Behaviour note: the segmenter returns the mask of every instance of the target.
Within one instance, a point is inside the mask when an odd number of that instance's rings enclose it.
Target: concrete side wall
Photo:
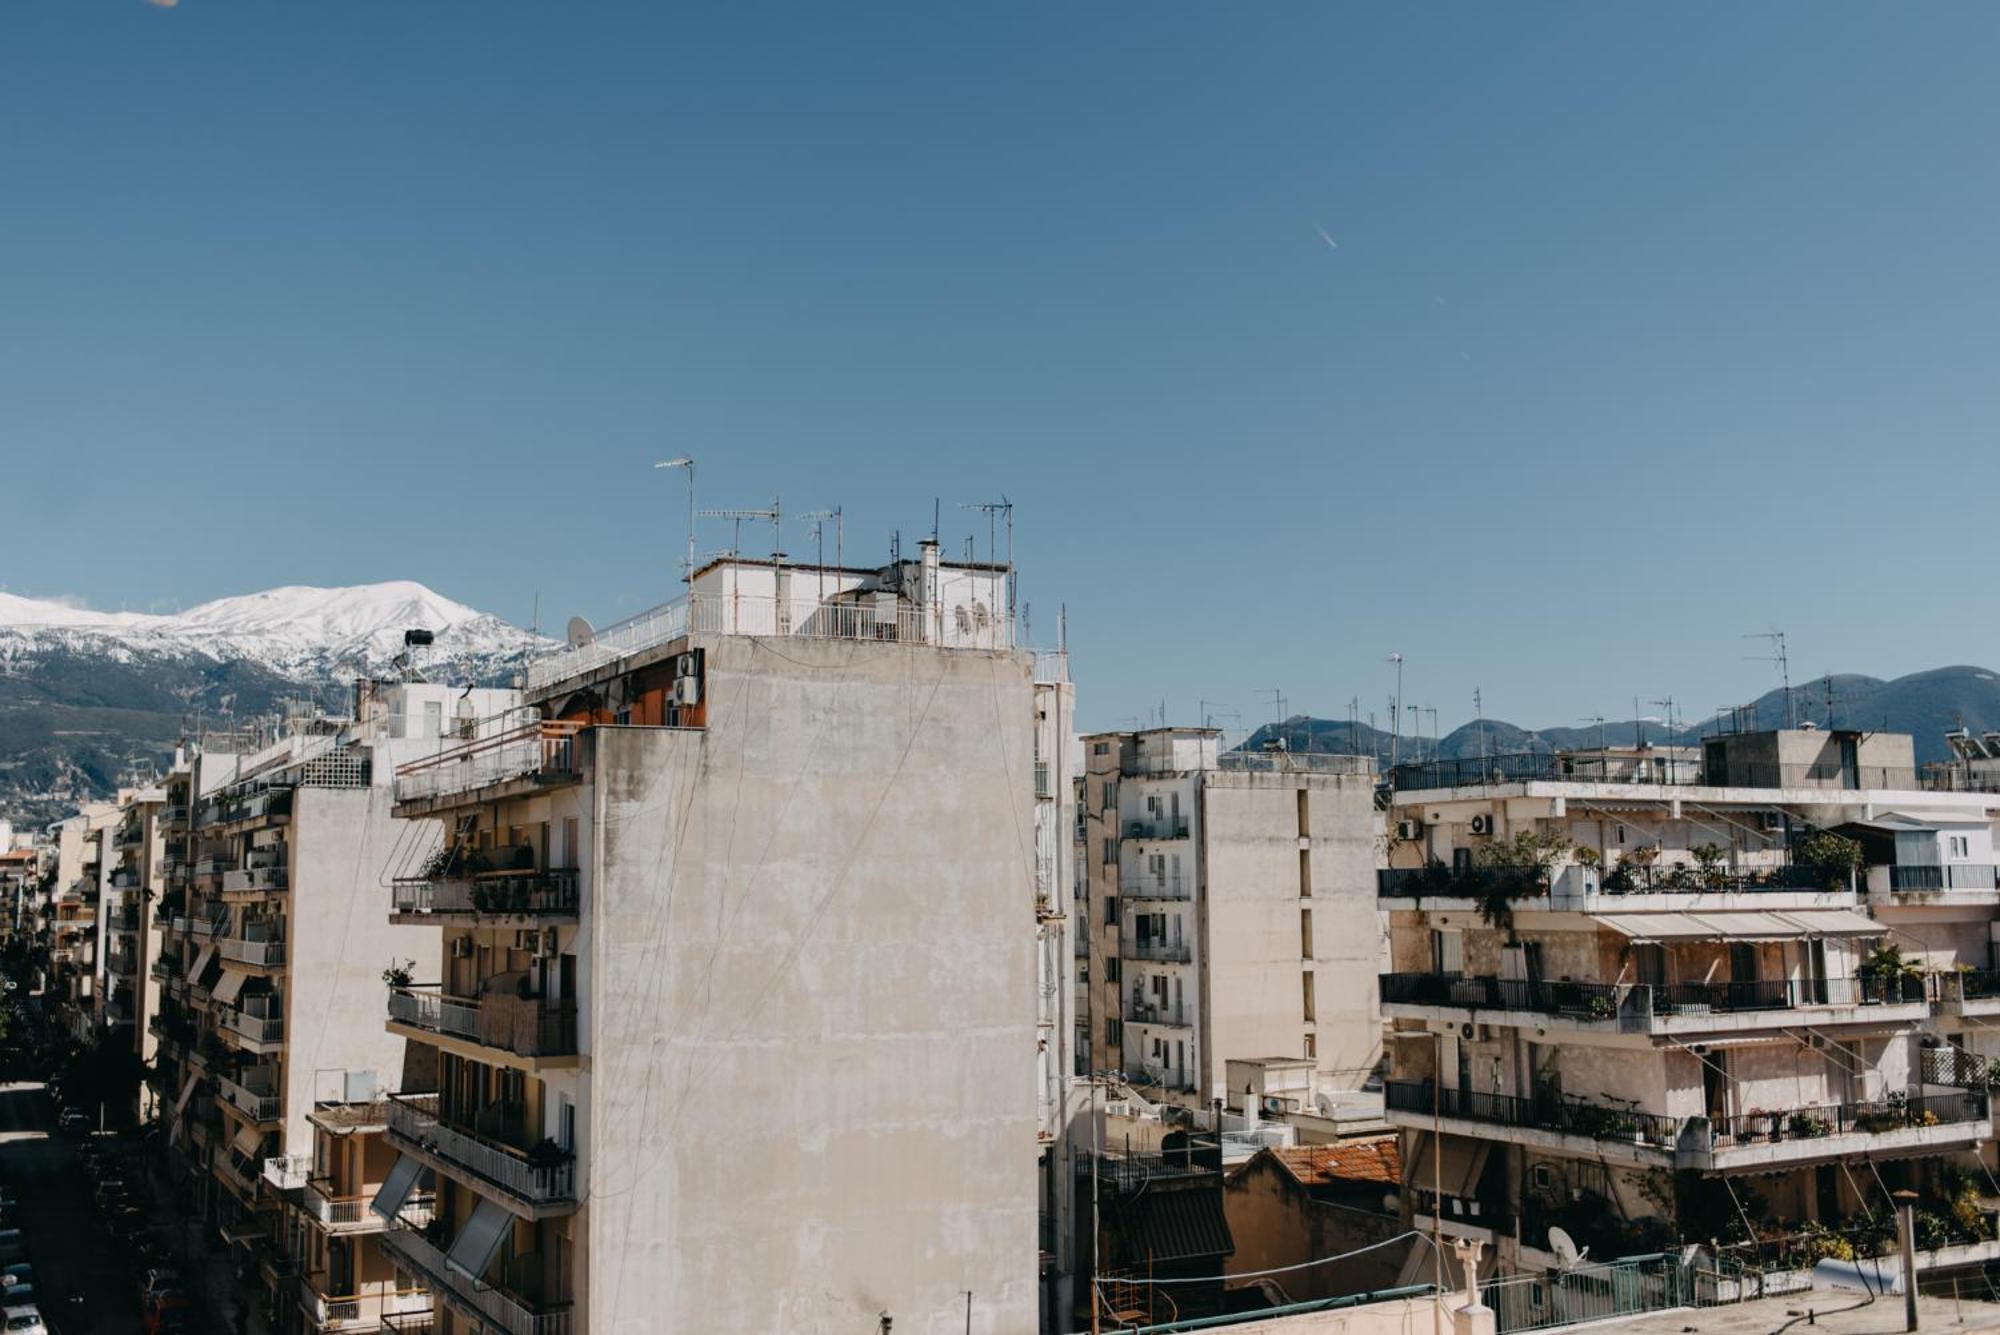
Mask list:
[[[962,1332],[971,1291],[973,1332],[1014,1335],[1037,1325],[1031,705],[1026,659],[868,643],[707,639],[708,731],[597,730],[588,1127],[587,1329],[621,1335],[724,1330],[871,1330],[886,1313],[900,1332]]]
[[[439,933],[435,927],[391,925],[384,879],[409,826],[391,819],[391,789],[380,785],[365,789],[301,788],[295,793],[291,828],[285,990],[285,1123],[278,1153],[305,1152],[313,1146],[312,1129],[305,1119],[316,1098],[340,1097],[342,1072],[374,1069],[385,1089],[396,1089],[403,1067],[405,1042],[385,1032],[386,990],[380,975],[392,961],[416,960],[419,974],[440,956]]]
[[[1310,1034],[1320,1067],[1333,1084],[1358,1088],[1381,1054],[1377,982],[1384,942],[1374,883],[1378,823],[1370,781],[1351,777],[1218,771],[1204,775],[1202,920],[1204,1085],[1212,1089],[1223,1079],[1228,1059],[1303,1056]],[[1299,792],[1306,793],[1307,829],[1303,840],[1299,819]],[[1306,974],[1312,975],[1312,1020],[1306,1020]],[[1312,914],[1309,950],[1301,911]],[[1301,853],[1310,868],[1302,883]]]
[[[1398,1217],[1314,1200],[1279,1166],[1266,1158],[1256,1158],[1231,1175],[1225,1184],[1224,1209],[1236,1252],[1225,1262],[1225,1275],[1241,1275],[1303,1265],[1321,1258],[1337,1256],[1389,1239],[1402,1230]],[[1281,1278],[1286,1292],[1299,1302],[1393,1287],[1409,1249],[1405,1247],[1385,1247],[1350,1260],[1293,1271]],[[1394,1194],[1395,1188],[1383,1187],[1383,1195]]]

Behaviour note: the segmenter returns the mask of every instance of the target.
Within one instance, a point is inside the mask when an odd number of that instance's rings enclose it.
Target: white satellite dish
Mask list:
[[[580,616],[574,616],[568,621],[566,633],[568,644],[573,648],[581,648],[591,643],[594,638],[594,630],[588,621]]]
[[[1587,1257],[1588,1249],[1579,1250],[1570,1235],[1562,1227],[1552,1226],[1548,1231],[1548,1249],[1556,1256],[1559,1266],[1566,1269],[1579,1263]]]

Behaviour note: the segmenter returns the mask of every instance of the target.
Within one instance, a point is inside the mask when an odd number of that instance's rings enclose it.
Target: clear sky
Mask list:
[[[1066,602],[1085,725],[1115,726],[1164,700],[1175,722],[1221,700],[1255,723],[1279,687],[1296,713],[1383,709],[1393,650],[1407,656],[1407,698],[1461,721],[1478,686],[1491,713],[1529,726],[1566,723],[1672,693],[1694,715],[1777,684],[1744,632],[1786,629],[1797,675],[2000,662],[1991,595],[2000,257],[2000,11],[1988,4],[586,4],[19,0],[0,8],[0,575],[8,590],[156,610],[272,585],[410,578],[513,620],[613,619],[673,594],[685,494],[654,458],[697,455],[703,506],[845,506],[850,559],[885,559],[891,528],[918,537],[940,496],[948,542],[984,525],[957,503],[1010,496],[1037,641]]]

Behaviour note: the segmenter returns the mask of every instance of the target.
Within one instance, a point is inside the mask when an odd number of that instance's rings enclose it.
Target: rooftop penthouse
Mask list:
[[[1393,766],[1388,781],[1397,794],[1520,787],[1524,791],[1541,791],[1543,785],[1581,785],[1658,790],[1691,788],[1805,791],[1915,791],[1922,788],[1911,737],[1902,734],[1819,729],[1810,725],[1791,729],[1728,733],[1704,738],[1699,749],[1683,746],[1602,747],[1584,750],[1512,753],[1424,761]]]

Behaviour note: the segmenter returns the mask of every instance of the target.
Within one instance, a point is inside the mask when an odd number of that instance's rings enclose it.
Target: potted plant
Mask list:
[[[415,961],[410,958],[399,962],[392,960],[390,965],[383,970],[381,976],[384,983],[392,989],[401,990],[411,986]]]
[[[1801,1139],[1820,1138],[1830,1133],[1830,1124],[1827,1120],[1809,1112],[1798,1112],[1791,1115],[1789,1122],[1789,1130],[1793,1138]]]

